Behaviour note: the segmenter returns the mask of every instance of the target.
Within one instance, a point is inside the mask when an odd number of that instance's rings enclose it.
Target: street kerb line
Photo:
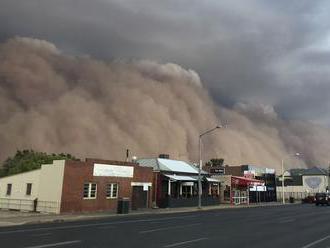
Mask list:
[[[191,240],[179,242],[163,246],[165,248],[169,248],[183,245],[191,243],[193,243],[201,241],[209,239],[205,237],[203,238],[202,238]]]
[[[78,243],[82,242],[80,241],[82,240],[75,240],[71,241],[60,242],[56,243],[48,244],[33,246],[25,247],[23,248],[40,248],[55,247],[67,245]]]
[[[38,228],[24,229],[14,230],[4,231],[0,231],[0,235],[3,234],[9,234],[22,233],[39,231],[54,230],[61,230],[78,228],[103,226],[110,225],[122,224],[137,223],[145,223],[149,222],[158,221],[178,219],[183,219],[197,217],[197,215],[186,215],[188,216],[174,217],[161,218],[147,219],[140,219],[136,220],[118,221],[109,222],[97,223],[86,224],[72,225],[63,226],[49,227],[44,227]]]
[[[330,238],[330,235],[329,235],[325,237],[315,241],[300,248],[308,248],[313,247],[313,246],[322,242]]]
[[[200,223],[193,223],[195,224],[191,224],[176,226],[164,227],[162,228],[152,229],[138,232],[141,234],[151,233],[154,232],[161,231],[174,229],[178,229],[188,227],[197,226],[202,224]]]

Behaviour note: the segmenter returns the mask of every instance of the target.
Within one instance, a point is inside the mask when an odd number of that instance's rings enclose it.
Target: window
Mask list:
[[[109,183],[111,184],[107,184],[106,193],[106,197],[109,198],[117,198],[118,196],[118,184],[116,183]]]
[[[11,195],[12,188],[12,184],[7,184],[7,188],[6,195],[9,196]]]
[[[32,189],[32,183],[27,183],[26,188],[26,195],[29,196],[31,195]]]
[[[97,194],[97,184],[95,183],[86,183],[84,184],[83,193],[83,198],[86,199],[95,199]]]
[[[184,185],[182,187],[182,196],[185,197],[191,197],[192,195],[192,186],[188,186]]]

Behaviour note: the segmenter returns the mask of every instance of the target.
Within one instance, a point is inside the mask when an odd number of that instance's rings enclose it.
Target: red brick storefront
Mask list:
[[[103,211],[116,211],[119,198],[129,198],[131,207],[141,207],[141,198],[139,194],[143,194],[143,199],[142,206],[145,201],[145,207],[151,207],[152,197],[152,191],[151,186],[153,179],[153,175],[152,168],[142,167],[135,163],[117,161],[93,159],[86,159],[86,162],[78,161],[66,161],[65,165],[62,192],[61,207],[61,212],[80,212]],[[132,177],[118,176],[96,176],[93,174],[94,170],[94,164],[99,164],[113,166],[122,166],[126,168],[132,168],[133,172]],[[88,184],[88,183],[96,185],[97,190],[93,199],[84,199],[84,185]],[[109,184],[116,184],[118,187],[116,197],[110,199],[107,196],[107,188]]]

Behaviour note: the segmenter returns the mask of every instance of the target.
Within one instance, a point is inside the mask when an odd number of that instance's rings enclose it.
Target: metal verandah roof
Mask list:
[[[175,181],[197,181],[197,178],[192,177],[188,176],[175,175],[171,175],[165,174],[163,175]]]

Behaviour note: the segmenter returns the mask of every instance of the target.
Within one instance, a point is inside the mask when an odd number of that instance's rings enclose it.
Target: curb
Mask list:
[[[59,223],[80,221],[87,220],[95,220],[99,219],[117,217],[121,216],[124,217],[145,215],[162,214],[188,213],[191,212],[202,212],[220,210],[218,211],[225,210],[235,210],[245,208],[249,208],[280,207],[297,205],[301,203],[284,204],[274,203],[275,204],[253,205],[240,205],[238,206],[226,205],[214,207],[207,207],[199,209],[197,208],[193,208],[189,209],[185,208],[181,209],[170,209],[170,208],[157,211],[136,212],[132,212],[128,214],[111,214],[89,215],[66,215],[69,217],[67,218],[60,216],[58,218],[48,219],[44,219],[34,220],[22,222],[0,222],[0,227],[6,227],[26,225],[32,225],[48,223]]]

